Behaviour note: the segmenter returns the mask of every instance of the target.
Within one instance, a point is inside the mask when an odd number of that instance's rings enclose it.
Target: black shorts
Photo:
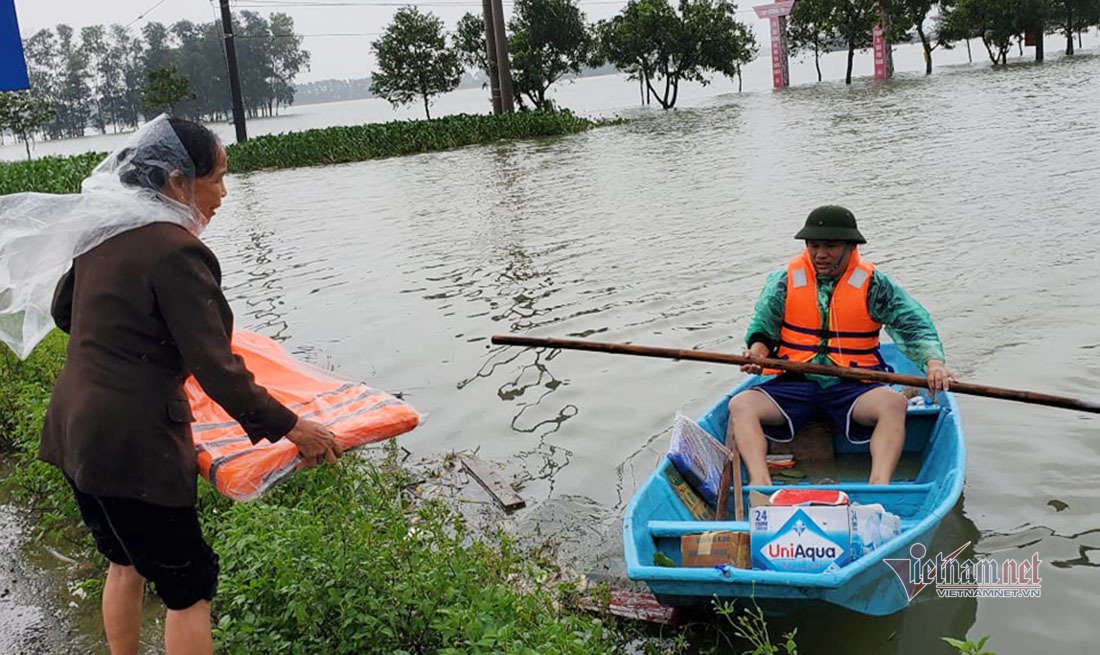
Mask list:
[[[212,600],[216,591],[218,571],[218,557],[203,539],[195,507],[166,507],[133,499],[98,497],[81,492],[70,478],[69,483],[73,490],[84,522],[91,532],[99,552],[112,563],[134,567],[141,576],[153,583],[155,591],[170,610],[185,610],[200,600]]]

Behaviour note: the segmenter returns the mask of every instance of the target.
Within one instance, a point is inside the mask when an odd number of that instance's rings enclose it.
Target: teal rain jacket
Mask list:
[[[945,361],[944,349],[934,324],[927,310],[885,275],[876,269],[869,283],[867,299],[870,317],[883,325],[887,333],[902,353],[924,370],[927,361],[934,359]],[[746,335],[747,347],[760,340],[774,350],[779,340],[780,329],[785,313],[787,270],[784,268],[769,275],[755,306],[755,312]],[[837,280],[818,279],[818,304],[823,326],[828,324],[829,302]],[[808,375],[806,377],[825,387],[840,382],[838,377]],[[818,354],[810,361],[817,364],[834,365],[827,355]]]

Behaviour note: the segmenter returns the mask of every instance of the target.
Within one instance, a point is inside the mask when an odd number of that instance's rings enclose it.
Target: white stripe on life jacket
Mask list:
[[[868,272],[862,268],[858,268],[853,271],[848,281],[848,284],[855,288],[861,288],[866,280],[868,279]]]
[[[804,269],[799,268],[794,270],[792,273],[794,288],[800,288],[805,286],[808,284],[806,272]]]

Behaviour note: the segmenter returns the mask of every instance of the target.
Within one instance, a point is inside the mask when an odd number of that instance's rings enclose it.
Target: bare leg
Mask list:
[[[201,600],[185,610],[168,610],[165,625],[165,639],[166,655],[211,655],[213,651],[210,618],[210,602]]]
[[[102,595],[102,617],[111,655],[134,655],[138,654],[142,615],[141,611],[145,581],[133,566],[127,566],[111,563]]]
[[[732,397],[729,403],[730,422],[732,422],[737,447],[749,475],[748,485],[771,485],[771,479],[766,462],[767,442],[762,425],[781,425],[786,423],[782,413],[772,400],[765,393],[755,390],[747,390]]]
[[[852,419],[861,424],[875,426],[870,443],[871,465],[869,484],[889,484],[903,447],[905,436],[906,399],[899,393],[887,387],[879,387],[864,394],[857,399],[852,410]]]

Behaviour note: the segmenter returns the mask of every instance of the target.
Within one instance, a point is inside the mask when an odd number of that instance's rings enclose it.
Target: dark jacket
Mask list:
[[[230,352],[233,316],[220,287],[220,268],[214,254],[186,229],[167,223],[158,223],[121,233],[74,260],[74,266],[58,285],[52,309],[57,326],[71,334],[66,363],[55,385],[45,418],[39,458],[60,467],[83,492],[98,496],[132,498],[167,506],[191,506],[196,501],[197,463],[189,426],[193,418],[182,386],[188,375],[193,373],[205,392],[243,426],[253,441],[279,439],[293,427],[297,417],[258,386],[240,358]]]

